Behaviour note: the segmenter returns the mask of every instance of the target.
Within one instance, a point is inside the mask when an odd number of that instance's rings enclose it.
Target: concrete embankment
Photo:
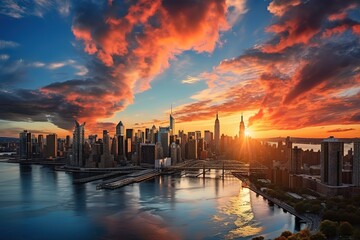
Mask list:
[[[316,231],[320,228],[319,227],[317,223],[320,221],[315,221],[313,218],[305,216],[302,214],[297,213],[295,209],[291,206],[277,199],[270,196],[266,193],[257,189],[248,179],[243,176],[239,176],[239,174],[235,173],[233,175],[238,178],[242,181],[246,181],[249,188],[251,190],[256,193],[260,195],[272,203],[277,205],[288,212],[300,219],[307,224],[307,228],[311,231]]]

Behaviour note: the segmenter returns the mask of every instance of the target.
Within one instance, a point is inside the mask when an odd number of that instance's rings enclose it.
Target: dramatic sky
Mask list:
[[[103,129],[114,131],[115,124],[121,120],[128,127],[167,126],[171,103],[178,128],[188,131],[209,129],[213,131],[215,113],[219,112],[221,133],[235,136],[238,132],[241,113],[243,113],[248,134],[254,137],[296,136],[301,137],[325,137],[332,135],[339,137],[360,137],[360,0],[132,0],[72,0],[1,0],[0,8],[0,136],[17,136],[24,128],[36,133],[57,132],[61,137],[71,133],[75,119],[86,122],[86,134],[99,132]]]

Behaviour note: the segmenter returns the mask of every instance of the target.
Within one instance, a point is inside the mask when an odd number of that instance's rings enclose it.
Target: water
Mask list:
[[[241,188],[241,182],[235,178],[220,179],[184,178],[169,176],[162,176],[142,183],[134,184],[115,190],[96,190],[96,182],[79,185],[72,185],[72,175],[64,172],[57,172],[48,167],[36,165],[21,165],[6,163],[0,163],[0,239],[173,239],[250,239],[255,235],[261,235],[271,238],[280,235],[283,230],[295,231],[295,217],[276,206],[269,206],[266,200],[246,188]]]

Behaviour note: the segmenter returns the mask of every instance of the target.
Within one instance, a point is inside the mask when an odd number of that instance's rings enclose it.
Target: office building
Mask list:
[[[353,185],[357,186],[355,187],[360,187],[360,140],[358,140],[354,142],[354,150],[353,163],[352,180]]]
[[[301,164],[302,154],[302,149],[295,146],[292,150],[292,154],[290,162],[290,173],[298,174],[301,173],[301,169],[302,163]]]
[[[46,135],[46,152],[45,157],[48,158],[56,158],[57,156],[57,151],[58,147],[57,140],[57,134],[48,134],[50,135]]]
[[[331,136],[331,137],[323,140],[321,144],[321,152],[320,156],[321,168],[321,183],[332,186],[340,186],[342,183],[342,177],[343,159],[344,143],[335,138]]]
[[[158,136],[158,142],[160,142],[163,150],[163,157],[169,157],[170,153],[169,154],[170,137],[170,132],[168,127],[159,127]]]
[[[140,153],[139,158],[140,160],[140,164],[149,164],[153,165],[155,164],[155,160],[157,156],[156,148],[155,144],[151,144],[141,143],[140,146]]]
[[[176,133],[175,130],[175,119],[172,114],[172,105],[171,107],[171,111],[169,119],[170,124],[169,129],[170,135],[174,135]]]
[[[85,160],[83,155],[85,140],[85,121],[84,123],[80,125],[76,120],[75,122],[75,128],[73,134],[73,143],[72,150],[73,152],[71,162],[70,164],[74,166],[81,167],[85,165]]]
[[[32,158],[32,138],[31,133],[26,130],[25,130],[19,134],[19,154],[21,159],[27,159],[27,160]]]
[[[214,129],[214,136],[215,148],[215,152],[218,153],[220,152],[220,125],[218,117],[218,113],[217,112],[216,117]]]
[[[243,119],[243,113],[241,116],[241,120],[239,126],[239,137],[240,141],[243,141],[245,138],[245,125]]]
[[[116,140],[118,145],[117,148],[117,154],[113,156],[117,156],[118,161],[119,160],[123,160],[125,155],[125,128],[122,122],[121,121],[117,124],[116,129],[116,136],[114,137],[118,138]]]

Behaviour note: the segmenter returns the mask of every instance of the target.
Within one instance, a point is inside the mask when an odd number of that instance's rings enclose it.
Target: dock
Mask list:
[[[132,173],[124,176],[120,179],[113,181],[109,182],[111,181],[109,180],[104,183],[99,184],[97,185],[97,189],[113,189],[120,188],[127,185],[144,181],[155,177],[156,176],[160,175],[160,174],[157,170],[147,169],[149,170],[145,170]]]

